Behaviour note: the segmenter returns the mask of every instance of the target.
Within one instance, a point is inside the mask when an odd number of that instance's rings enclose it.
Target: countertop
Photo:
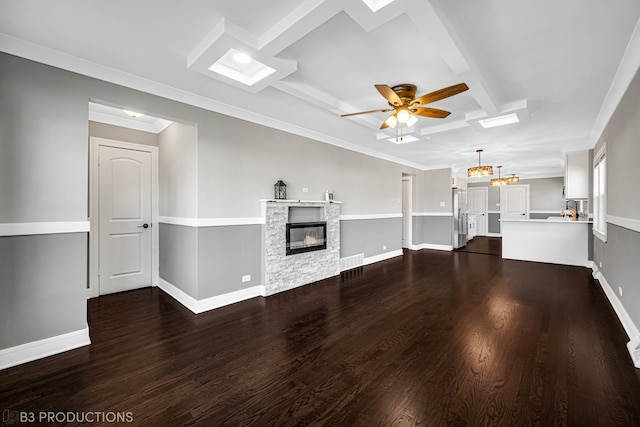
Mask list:
[[[584,219],[579,219],[576,221],[571,220],[567,220],[561,217],[550,217],[546,219],[500,219],[501,222],[513,222],[546,223],[556,223],[579,224],[583,224],[587,223],[588,224],[593,222],[592,220]]]

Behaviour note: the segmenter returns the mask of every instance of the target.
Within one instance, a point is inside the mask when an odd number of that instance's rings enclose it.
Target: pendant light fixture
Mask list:
[[[468,168],[468,177],[476,177],[489,176],[493,175],[493,170],[492,166],[481,166],[481,160],[480,156],[483,151],[482,149],[475,150],[478,154],[478,166],[474,167]]]
[[[500,171],[502,166],[497,166],[498,170],[499,176],[498,178],[492,179],[490,181],[490,185],[493,186],[505,186],[509,184],[508,180],[505,178],[501,178]]]
[[[519,177],[514,174],[511,175],[513,176],[506,178],[506,179],[509,184],[516,183],[520,181]]]

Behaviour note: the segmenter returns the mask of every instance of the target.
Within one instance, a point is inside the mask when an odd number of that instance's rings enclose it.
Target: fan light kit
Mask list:
[[[475,150],[478,154],[478,167],[472,167],[468,169],[468,177],[478,177],[489,176],[493,175],[493,170],[492,166],[481,166],[481,160],[480,156],[483,151],[482,149]]]
[[[386,100],[391,108],[380,109],[340,115],[344,117],[381,112],[394,112],[382,124],[380,129],[393,128],[399,123],[411,127],[417,122],[417,116],[436,118],[446,118],[451,112],[433,108],[421,107],[421,106],[447,98],[465,91],[469,89],[465,83],[460,83],[427,94],[416,98],[417,85],[409,84],[403,84],[390,87],[388,85],[378,84],[374,86]]]

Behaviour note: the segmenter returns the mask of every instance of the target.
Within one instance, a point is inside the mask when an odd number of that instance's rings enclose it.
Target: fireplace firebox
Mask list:
[[[326,222],[305,222],[301,223],[286,223],[286,255],[291,255],[313,251],[322,250],[327,248],[327,243]]]

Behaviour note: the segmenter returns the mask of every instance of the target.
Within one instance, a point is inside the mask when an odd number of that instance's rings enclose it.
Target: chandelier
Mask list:
[[[515,174],[512,174],[512,176],[507,178],[506,179],[509,184],[516,183],[520,180],[518,176],[515,176]]]
[[[478,154],[478,166],[474,167],[468,168],[468,177],[476,177],[489,176],[493,175],[493,170],[492,166],[481,166],[480,156],[482,151],[482,149],[475,150]]]
[[[499,178],[491,179],[490,181],[490,185],[493,186],[504,186],[509,184],[509,182],[507,178],[501,178],[500,173],[501,167],[503,166],[497,166],[499,174]]]

